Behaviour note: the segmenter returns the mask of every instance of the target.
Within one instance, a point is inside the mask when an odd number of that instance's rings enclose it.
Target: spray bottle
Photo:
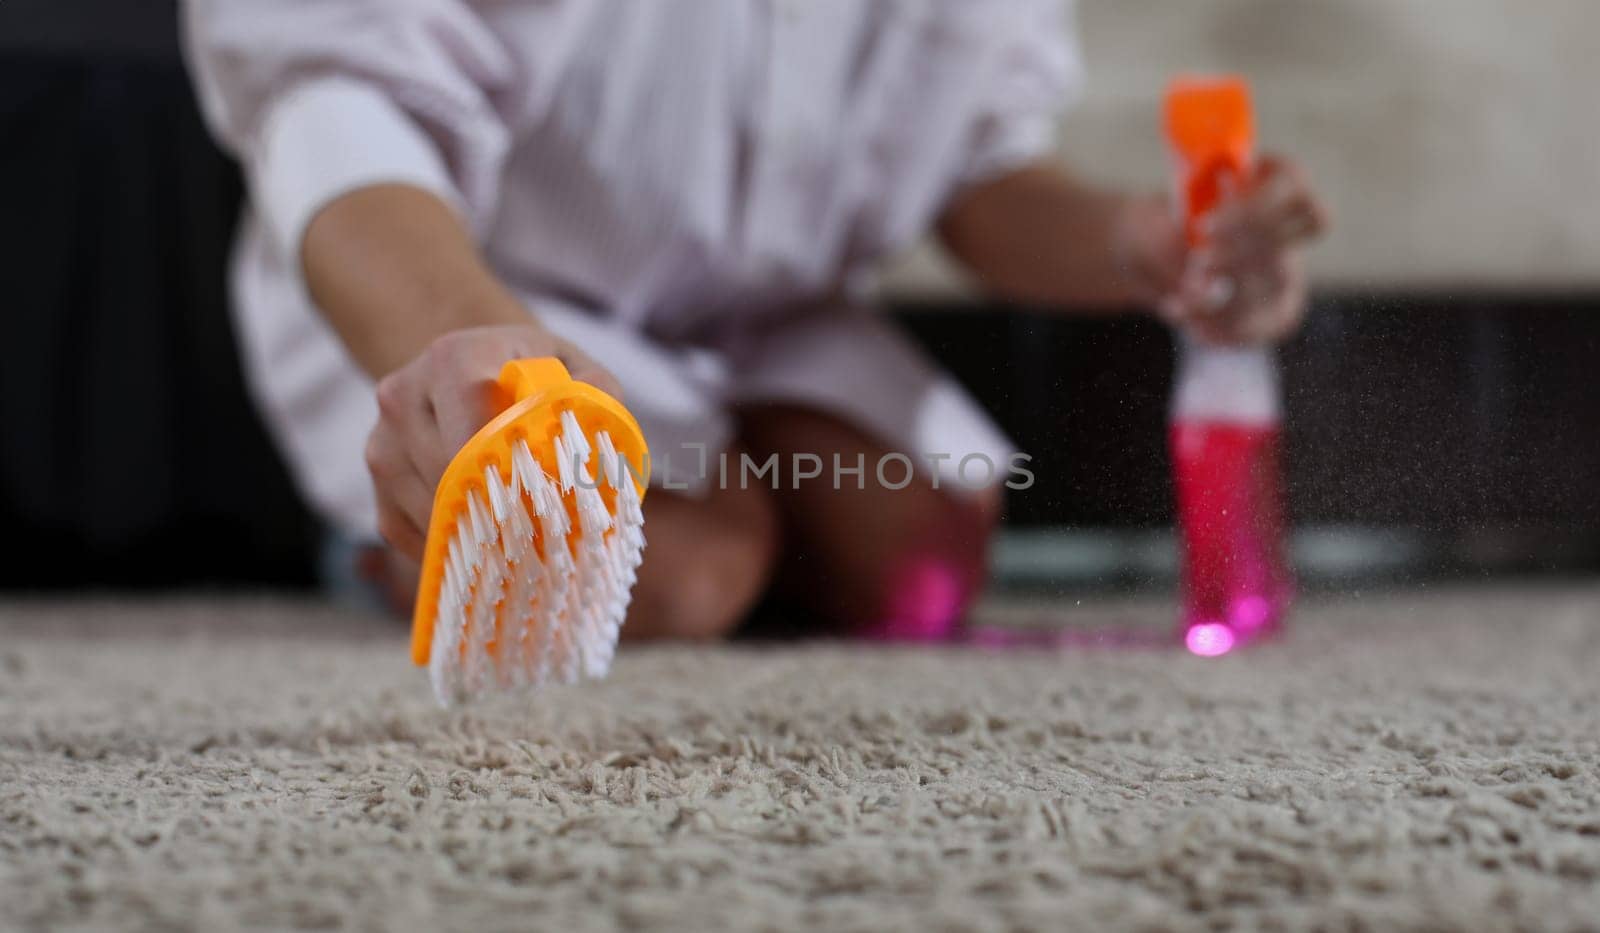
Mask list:
[[[1280,627],[1293,596],[1293,581],[1284,557],[1284,522],[1280,451],[1282,414],[1277,362],[1272,347],[1217,347],[1179,333],[1177,367],[1169,429],[1182,552],[1182,636],[1189,651],[1201,656],[1217,656]],[[1175,165],[1176,196],[1191,247],[1205,244],[1200,222],[1219,202],[1228,180],[1242,181],[1250,172],[1254,143],[1254,127],[1248,85],[1238,77],[1180,78],[1169,87],[1164,122]]]

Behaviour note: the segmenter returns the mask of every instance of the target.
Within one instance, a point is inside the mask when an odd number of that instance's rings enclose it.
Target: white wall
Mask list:
[[[1312,259],[1319,284],[1355,288],[1575,288],[1600,286],[1600,0],[1081,0],[1078,19],[1090,75],[1087,96],[1063,126],[1062,149],[1068,160],[1090,178],[1118,184],[1162,186],[1165,161],[1156,123],[1160,94],[1170,73],[1182,70],[1235,70],[1254,82],[1263,145],[1295,153],[1307,164],[1335,210],[1337,228]],[[944,294],[954,280],[926,247],[895,269],[889,284],[901,292]]]

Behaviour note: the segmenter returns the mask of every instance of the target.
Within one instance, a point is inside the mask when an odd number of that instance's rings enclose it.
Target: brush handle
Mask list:
[[[504,365],[495,384],[504,396],[499,408],[503,410],[520,401],[572,381],[570,374],[562,362],[554,356],[511,360]]]

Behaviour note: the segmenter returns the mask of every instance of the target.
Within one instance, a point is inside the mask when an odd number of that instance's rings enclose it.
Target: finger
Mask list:
[[[1203,311],[1209,314],[1220,313],[1233,304],[1239,293],[1238,280],[1226,270],[1203,271],[1196,275],[1194,289],[1195,299]]]
[[[1167,294],[1157,300],[1155,307],[1158,317],[1171,326],[1177,326],[1185,323],[1195,310],[1177,294]]]
[[[1218,311],[1227,307],[1234,299],[1238,292],[1234,279],[1229,276],[1219,276],[1211,280],[1205,295],[1205,301],[1208,308]]]
[[[1315,195],[1299,169],[1285,163],[1275,163],[1257,176],[1255,185],[1248,196],[1226,204],[1215,213],[1207,227],[1213,248],[1222,264],[1242,264],[1273,255],[1317,236],[1327,225],[1326,209]]]
[[[1206,305],[1203,299],[1191,293],[1177,293],[1164,297],[1156,304],[1157,316],[1170,326],[1178,328],[1188,328],[1213,316],[1213,310]]]
[[[365,452],[366,464],[372,477],[377,505],[378,531],[390,545],[410,556],[420,559],[424,543],[425,512],[419,518],[407,511],[398,496],[414,497],[409,493],[397,494],[396,490],[408,490],[407,478],[419,485],[413,466],[401,449],[393,433],[381,422],[369,437]]]
[[[1217,237],[1208,251],[1202,269],[1208,275],[1241,278],[1278,263],[1298,249],[1298,244],[1309,238],[1315,221],[1301,216],[1291,216],[1283,218],[1259,219],[1251,220]]]
[[[1221,312],[1206,318],[1208,338],[1214,342],[1233,344],[1257,344],[1278,342],[1293,332],[1303,318],[1305,303],[1303,293],[1290,281],[1291,270],[1280,267],[1276,269],[1259,271],[1240,281],[1237,299]]]
[[[1203,263],[1208,270],[1213,272],[1230,267],[1243,266],[1272,254],[1278,247],[1275,232],[1262,226],[1260,216],[1247,204],[1241,202],[1218,210],[1213,216],[1207,231],[1207,246]]]
[[[1309,300],[1305,267],[1302,256],[1290,254],[1264,271],[1260,285],[1269,297],[1263,298],[1263,303],[1275,312],[1263,318],[1261,324],[1261,339],[1274,342],[1285,340],[1299,330],[1309,309]]]
[[[1273,200],[1258,205],[1249,220],[1265,241],[1278,249],[1312,240],[1326,227],[1325,211],[1313,194],[1303,188],[1286,192],[1275,192],[1272,196]]]
[[[409,367],[381,380],[376,387],[376,400],[379,413],[379,424],[374,433],[381,429],[391,434],[389,441],[426,475],[442,475],[444,463],[436,462],[437,426],[426,396],[421,389],[414,369]]]
[[[1287,206],[1277,225],[1276,234],[1280,243],[1295,244],[1308,242],[1322,235],[1329,225],[1327,209],[1315,195],[1306,194]]]
[[[1246,202],[1246,207],[1260,227],[1274,236],[1279,243],[1297,242],[1319,234],[1327,225],[1327,211],[1305,171],[1298,163],[1282,157],[1269,155],[1262,159],[1255,177],[1254,189]]]
[[[380,419],[369,442],[369,469],[378,480],[378,472],[373,463],[387,468],[385,480],[394,480],[403,471],[417,474],[418,482],[428,486],[436,484],[443,473],[453,452],[440,438],[438,423],[429,400],[416,386],[413,373],[408,371],[385,379],[376,387]],[[382,445],[379,449],[373,450],[374,441]],[[381,459],[374,462],[373,454]]]
[[[397,551],[415,561],[422,561],[425,545],[425,537],[419,526],[391,499],[380,490],[378,494],[378,530],[386,542]]]
[[[437,427],[437,444],[431,453],[432,457],[443,457],[438,469],[440,477],[451,458],[496,414],[497,385],[491,378],[439,384],[428,397]]]
[[[1261,285],[1278,279],[1276,268],[1284,262],[1284,251],[1278,250],[1246,255],[1229,254],[1209,247],[1197,252],[1192,274],[1197,284],[1195,293],[1202,296],[1215,313],[1221,313],[1237,306],[1247,306],[1260,298],[1263,292]]]
[[[1190,316],[1210,316],[1219,313],[1233,301],[1236,288],[1234,280],[1223,270],[1216,269],[1205,250],[1195,252],[1181,279],[1175,294],[1176,303]]]
[[[418,529],[426,530],[431,516],[433,496],[431,488],[394,433],[381,424],[369,436],[365,452],[366,463],[376,491],[407,518]]]

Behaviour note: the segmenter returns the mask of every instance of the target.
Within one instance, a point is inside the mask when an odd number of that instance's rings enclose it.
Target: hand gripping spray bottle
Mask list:
[[[1278,629],[1293,597],[1293,580],[1285,562],[1280,454],[1281,402],[1276,359],[1272,347],[1215,347],[1181,334],[1169,432],[1182,550],[1182,633],[1186,647],[1197,655],[1216,656]],[[1164,121],[1176,168],[1177,196],[1191,247],[1205,243],[1199,221],[1220,202],[1225,178],[1244,179],[1250,170],[1255,135],[1248,87],[1241,78],[1177,79],[1168,90]]]

